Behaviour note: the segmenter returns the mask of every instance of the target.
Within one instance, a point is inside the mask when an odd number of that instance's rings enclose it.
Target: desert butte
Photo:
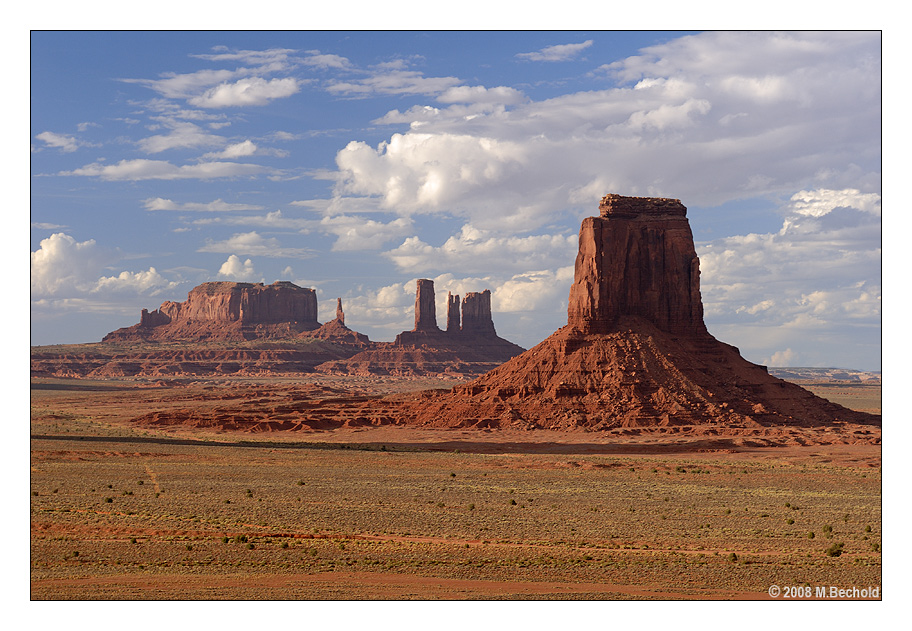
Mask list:
[[[32,597],[36,599],[245,599],[250,598],[361,599],[572,598],[595,599],[763,599],[775,585],[880,586],[880,447],[879,384],[848,382],[797,385],[773,376],[709,334],[703,321],[698,264],[685,208],[679,200],[606,195],[596,216],[583,221],[566,325],[528,352],[497,336],[490,313],[490,291],[449,298],[446,330],[437,327],[432,282],[417,283],[415,328],[390,343],[373,343],[346,326],[340,300],[335,321],[319,325],[310,291],[285,282],[267,286],[210,282],[193,290],[185,303],[168,303],[95,345],[32,348]]]

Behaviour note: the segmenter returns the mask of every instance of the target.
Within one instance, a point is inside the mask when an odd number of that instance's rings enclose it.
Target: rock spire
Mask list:
[[[428,279],[417,279],[417,285],[415,307],[415,326],[413,331],[421,331],[428,332],[439,331],[436,319],[436,308],[434,286],[433,281]]]
[[[704,326],[699,284],[699,264],[684,207],[678,199],[627,197],[607,194],[601,201],[599,216],[582,221],[574,281],[569,295],[568,323],[541,343],[475,380],[446,393],[430,394],[413,410],[415,423],[447,427],[491,427],[616,430],[622,428],[708,425],[720,428],[759,428],[770,425],[806,426],[848,422],[879,425],[879,417],[847,409],[818,397],[800,387],[769,375],[766,368],[744,360],[736,348],[712,338]],[[466,313],[468,295],[463,306],[463,332],[475,317]]]
[[[460,310],[460,296],[448,292],[447,313],[447,326],[446,331],[449,333],[454,333],[459,331],[461,327]]]

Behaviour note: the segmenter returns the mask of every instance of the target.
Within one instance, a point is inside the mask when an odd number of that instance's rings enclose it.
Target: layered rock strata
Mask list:
[[[447,313],[447,327],[446,329],[448,333],[455,333],[461,329],[460,306],[460,296],[448,292]]]
[[[685,209],[679,199],[637,198],[608,195],[601,200],[599,217],[590,217],[583,220],[579,236],[579,250],[575,265],[575,280],[570,290],[568,325],[585,333],[604,333],[612,330],[623,316],[639,316],[651,322],[662,331],[690,335],[706,333],[699,284],[699,263]]]
[[[379,344],[344,361],[329,362],[319,367],[321,371],[339,374],[366,374],[476,376],[485,373],[525,350],[498,336],[492,320],[490,290],[468,293],[462,303],[461,318],[459,312],[460,296],[448,294],[447,307],[447,327],[445,331],[438,329],[436,322],[436,307],[434,299],[434,284],[432,280],[419,279],[416,286],[415,326],[413,330],[400,332],[392,344]]]
[[[415,324],[414,331],[420,331],[435,332],[439,331],[436,319],[436,309],[434,285],[433,280],[423,279],[418,279],[417,284],[415,306]]]
[[[166,301],[155,311],[142,310],[139,324],[111,332],[102,341],[159,340],[187,339],[192,340],[213,340],[218,339],[235,340],[288,337],[318,328],[316,292],[312,289],[299,287],[288,281],[279,281],[269,285],[258,283],[208,282],[191,289],[185,302]]]
[[[574,282],[569,294],[568,323],[540,344],[473,381],[444,394],[430,393],[413,408],[413,422],[430,426],[607,429],[630,427],[676,427],[696,425],[723,427],[803,426],[847,422],[879,425],[879,416],[854,412],[820,398],[799,387],[769,375],[765,367],[746,362],[735,347],[717,341],[705,328],[699,286],[699,264],[684,207],[678,199],[607,196],[602,199],[599,217],[586,218],[581,226]]]
[[[341,298],[337,298],[336,317],[335,319],[322,325],[318,329],[300,334],[303,337],[309,337],[355,345],[363,349],[372,346],[372,344],[366,335],[354,331],[345,325],[345,316],[343,311]]]
[[[292,374],[314,372],[320,364],[346,359],[374,345],[366,336],[347,327],[339,298],[335,319],[321,326],[316,321],[316,304],[313,290],[300,288],[290,283],[276,283],[267,287],[243,283],[208,283],[193,289],[185,303],[166,302],[160,309],[150,312],[143,310],[140,324],[110,333],[100,344],[79,345],[33,349],[30,372],[35,377],[141,377]],[[304,321],[280,321],[298,316]]]
[[[471,292],[467,293],[463,302],[461,333],[465,336],[496,336],[491,309],[491,293],[489,289],[482,292]]]

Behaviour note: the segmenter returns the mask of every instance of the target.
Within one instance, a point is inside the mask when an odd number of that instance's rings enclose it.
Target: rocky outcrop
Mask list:
[[[325,341],[319,339],[302,342],[296,340],[236,341],[229,345],[220,340],[210,343],[198,341],[184,341],[179,345],[163,345],[155,341],[148,343],[141,342],[109,344],[66,345],[34,348],[31,355],[31,377],[99,378],[124,377],[156,378],[197,376],[202,377],[238,375],[251,376],[294,375],[313,373],[318,365],[350,357],[361,350],[362,346],[354,344],[342,344],[335,340]]]
[[[155,311],[142,310],[139,324],[111,332],[102,341],[124,341],[178,339],[201,340],[238,340],[264,338],[292,337],[302,332],[318,329],[316,292],[312,289],[299,287],[288,281],[278,281],[270,285],[259,283],[208,282],[191,289],[185,302],[166,301]]]
[[[331,341],[339,342],[351,345],[355,345],[363,349],[373,345],[366,335],[356,332],[349,328],[344,324],[345,320],[341,298],[337,298],[336,318],[315,330],[302,333],[300,337],[309,337]]]
[[[140,324],[112,332],[100,344],[38,348],[33,351],[31,361],[32,377],[140,377],[238,375],[265,375],[311,373],[321,364],[346,359],[374,345],[366,336],[346,327],[339,298],[336,319],[321,326],[316,321],[315,292],[286,282],[279,282],[269,286],[245,283],[207,283],[193,289],[185,303],[166,302],[153,313],[143,309]],[[285,317],[302,317],[301,321],[280,321]]]
[[[460,309],[460,296],[448,292],[447,313],[447,327],[446,329],[448,333],[454,333],[460,330],[461,326]]]
[[[679,200],[608,195],[601,201],[600,216],[583,220],[574,281],[569,294],[568,323],[540,344],[473,381],[443,394],[428,394],[412,411],[414,421],[422,425],[452,427],[495,427],[603,430],[636,427],[706,426],[732,428],[759,428],[772,425],[809,426],[841,422],[879,424],[879,416],[851,411],[768,374],[767,369],[744,360],[735,347],[719,342],[705,330],[699,285],[699,264],[685,210]],[[464,304],[463,329],[467,326]]]
[[[415,307],[415,326],[413,331],[435,332],[439,331],[436,319],[436,306],[435,299],[434,284],[432,280],[424,279],[418,279],[417,284]]]
[[[491,293],[489,289],[482,292],[468,292],[463,302],[461,333],[466,336],[496,336],[491,310]]]
[[[324,372],[347,374],[436,375],[447,376],[475,376],[485,373],[522,352],[523,348],[496,335],[491,314],[491,295],[489,290],[468,293],[462,303],[461,317],[459,312],[460,296],[448,294],[447,307],[447,328],[444,332],[436,326],[436,306],[434,300],[434,284],[432,280],[419,279],[416,288],[415,326],[414,330],[401,332],[392,344],[379,344],[344,361],[329,362],[317,368]]]
[[[664,332],[694,335],[705,332],[699,284],[699,263],[684,206],[676,199],[623,197],[618,195],[607,195],[601,200],[600,216],[583,219],[579,237],[579,251],[575,266],[575,279],[570,291],[568,313],[568,325],[584,333],[603,333],[611,331],[625,315],[643,317]]]
[[[436,326],[436,306],[434,300],[434,284],[432,280],[420,279],[417,281],[415,327],[412,331],[404,331],[397,336],[394,344],[398,346],[426,346],[439,347],[462,346],[482,343],[483,339],[489,342],[499,340],[506,342],[497,336],[492,317],[490,289],[479,292],[469,292],[461,302],[462,306],[461,318],[459,312],[460,296],[448,293],[447,310],[447,328],[443,332]],[[508,342],[514,350],[521,348]]]
[[[208,282],[195,287],[189,292],[187,301],[180,303],[166,302],[157,310],[172,322],[178,320],[195,320],[229,322],[239,321],[250,324],[269,324],[295,322],[318,327],[316,294],[313,289],[301,288],[288,281],[278,281],[270,285],[229,282]]]

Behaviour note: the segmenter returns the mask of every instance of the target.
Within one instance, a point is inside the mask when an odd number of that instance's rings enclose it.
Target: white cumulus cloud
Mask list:
[[[466,223],[459,234],[450,237],[439,247],[429,245],[416,236],[407,238],[399,247],[384,253],[400,270],[417,273],[429,270],[457,270],[461,272],[522,271],[532,269],[545,269],[555,266],[563,266],[574,260],[578,244],[576,235],[561,235],[499,236]]]
[[[113,266],[119,257],[114,251],[99,246],[93,238],[81,242],[64,233],[56,233],[40,242],[39,249],[31,253],[31,292],[33,303],[39,303],[43,300],[90,299],[97,308],[99,299],[102,303],[116,293],[155,295],[178,286],[180,282],[168,280],[153,267],[139,272],[123,271],[111,276],[104,275],[104,270]]]
[[[256,282],[258,275],[254,268],[253,262],[249,258],[242,262],[240,258],[236,255],[232,254],[228,258],[221,266],[218,273],[219,277],[234,281],[243,282]]]
[[[320,229],[337,237],[332,249],[336,251],[352,251],[381,249],[388,241],[410,234],[413,229],[412,221],[407,218],[399,218],[387,223],[372,220],[357,216],[341,215],[323,217],[320,223]]]
[[[434,209],[450,204],[462,204],[478,189],[510,179],[511,175],[519,173],[526,161],[526,152],[520,143],[464,134],[431,134],[409,133],[393,135],[389,142],[382,143],[375,149],[362,142],[353,142],[337,154],[336,160],[343,176],[342,193],[383,196],[383,207],[405,213]]]
[[[388,112],[378,123],[412,123],[412,129],[374,147],[354,141],[337,153],[340,192],[381,198],[384,207],[405,215],[423,212],[457,213],[480,225],[518,226],[520,206],[526,230],[544,224],[556,213],[590,210],[604,193],[675,197],[689,205],[712,206],[749,197],[791,195],[800,190],[858,188],[861,182],[873,189],[880,181],[880,34],[871,32],[757,33],[708,33],[679,38],[600,69],[606,87],[537,101],[508,98],[509,108],[470,109],[471,103],[439,108],[440,101],[488,97],[489,93],[457,83],[435,93],[439,101]]]
[[[755,361],[765,358],[774,364],[782,359],[769,359],[775,350],[787,346],[808,365],[817,365],[808,347],[825,339],[835,354],[843,353],[850,368],[852,354],[868,354],[879,338],[881,311],[881,253],[880,195],[848,189],[834,190],[819,189],[797,193],[783,207],[783,226],[778,232],[732,236],[702,244],[697,248],[701,263],[701,287],[707,324],[714,334],[746,350]]]
[[[93,292],[122,291],[152,295],[156,295],[162,292],[177,287],[180,283],[176,281],[170,281],[163,277],[153,266],[147,270],[138,272],[122,271],[119,275],[98,278],[92,290]]]
[[[76,292],[89,290],[103,267],[111,258],[110,254],[102,251],[93,239],[79,242],[73,237],[64,233],[55,233],[41,241],[39,249],[31,253],[31,289],[32,297],[51,296],[69,291]]]

